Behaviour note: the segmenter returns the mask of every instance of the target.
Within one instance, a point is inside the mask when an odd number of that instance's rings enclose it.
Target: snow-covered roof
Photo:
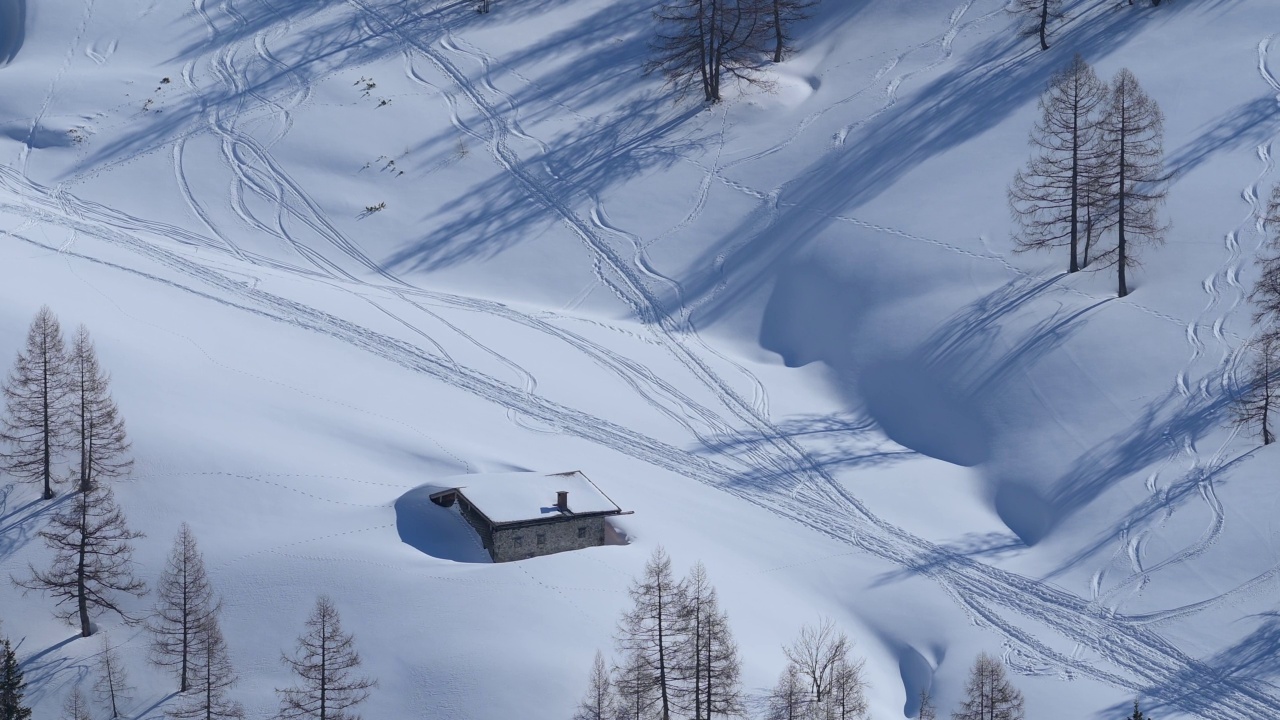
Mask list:
[[[558,491],[567,491],[568,508],[571,515],[622,512],[592,481],[578,471],[550,475],[535,472],[483,473],[446,478],[434,484],[440,486],[440,492],[456,490],[473,506],[494,523],[505,523],[544,519],[562,514],[556,505]]]

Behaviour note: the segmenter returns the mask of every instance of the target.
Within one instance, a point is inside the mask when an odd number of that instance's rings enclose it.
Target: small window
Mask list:
[[[582,526],[577,529],[577,536],[579,539],[586,538],[588,529],[586,526]]]
[[[536,538],[537,545],[546,545],[546,537],[545,533],[537,533]]]
[[[523,543],[523,537],[518,535],[513,538],[514,545],[517,547],[521,547]]]

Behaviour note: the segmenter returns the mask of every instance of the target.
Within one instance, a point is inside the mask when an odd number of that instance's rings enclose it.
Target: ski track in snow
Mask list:
[[[132,250],[191,282],[192,286],[135,268],[122,267],[72,251],[66,255],[110,266],[261,316],[333,337],[398,364],[502,405],[513,405],[543,423],[709,485],[877,556],[934,578],[976,621],[1000,631],[1021,654],[1047,666],[1057,667],[1135,691],[1179,680],[1184,686],[1210,682],[1211,673],[1146,627],[1092,611],[1086,601],[1055,587],[994,568],[915,537],[877,518],[834,482],[804,483],[796,494],[750,487],[741,482],[741,471],[643,435],[603,419],[525,393],[521,389],[465,367],[458,368],[403,341],[382,335],[305,305],[243,284],[177,253],[123,231],[61,214],[55,202],[40,208],[32,197],[22,204],[0,203],[6,210]],[[1280,703],[1273,695],[1229,679],[1212,681],[1223,701],[1204,717],[1223,719],[1264,715]],[[1006,620],[996,608],[1005,608],[1043,625],[1092,650],[1118,668],[1116,672],[1056,652],[1019,625]],[[0,179],[7,190],[28,182],[6,169],[0,169]],[[794,468],[792,474],[821,475],[819,468]],[[36,239],[11,235],[32,245],[55,250]],[[1187,667],[1201,669],[1187,680]]]
[[[682,324],[662,310],[646,284],[647,271],[608,243],[607,215],[601,211],[598,225],[581,218],[561,194],[524,170],[508,141],[513,137],[541,146],[486,97],[504,97],[490,81],[475,85],[446,56],[423,42],[407,37],[360,0],[348,2],[399,35],[409,51],[425,57],[456,84],[458,92],[477,109],[486,127],[480,131],[466,128],[458,116],[454,94],[443,92],[459,129],[488,146],[496,161],[537,201],[559,214],[591,251],[606,285],[628,302],[654,338],[720,399],[735,423],[694,402],[638,364],[582,339],[585,349],[624,374],[643,379],[642,397],[660,389],[671,404],[654,401],[672,417],[697,416],[700,425],[731,431],[738,422],[750,426],[764,441],[749,449],[747,473],[787,480],[785,486],[758,487],[741,481],[745,472],[535,395],[527,381],[519,388],[409,343],[373,331],[314,308],[259,289],[144,238],[153,235],[236,255],[230,244],[131,218],[37,185],[6,168],[0,168],[0,184],[24,202],[2,206],[29,221],[50,223],[134,252],[184,280],[119,266],[67,248],[63,255],[113,267],[263,317],[320,333],[520,412],[546,426],[584,438],[722,490],[873,555],[934,578],[973,619],[1005,635],[1021,666],[1036,665],[1089,676],[1134,691],[1177,683],[1194,693],[1199,683],[1212,684],[1222,699],[1204,718],[1263,717],[1280,707],[1275,695],[1229,678],[1200,679],[1214,675],[1147,628],[1055,587],[988,566],[920,539],[874,516],[798,446],[769,423],[759,403],[740,397],[685,343]],[[353,260],[388,281],[391,287],[370,285],[313,253],[301,256],[317,268],[304,276],[457,306],[467,301],[409,288],[367,258],[325,221],[317,206],[270,159],[264,147],[214,117],[228,163],[237,174],[236,194],[249,188],[282,207]],[[1113,673],[1078,657],[1061,655],[1000,614],[1001,608],[1040,624],[1090,649],[1117,668]],[[233,48],[214,60],[214,71],[222,82],[237,85]],[[535,317],[509,318],[550,331],[568,342],[574,336]],[[444,45],[446,52],[479,57],[471,44]],[[233,198],[249,226],[266,231],[239,199]],[[476,301],[477,312],[510,313],[503,305]],[[15,231],[5,234],[41,248],[59,250]],[[279,262],[268,267],[293,273],[299,269]],[[290,241],[281,218],[274,229]],[[890,83],[888,95],[893,98],[901,81]],[[385,525],[326,536],[382,529]],[[516,108],[509,95],[505,97],[513,116]],[[236,17],[233,6],[223,3],[229,16]],[[261,258],[239,254],[255,265]],[[1188,667],[1204,671],[1186,677]],[[260,550],[279,553],[285,546]],[[952,26],[964,15],[952,14]],[[697,437],[700,429],[684,424]]]

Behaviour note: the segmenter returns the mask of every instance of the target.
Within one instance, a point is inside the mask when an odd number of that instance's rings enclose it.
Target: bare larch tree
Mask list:
[[[1280,371],[1280,335],[1272,330],[1263,332],[1252,340],[1246,348],[1251,357],[1246,372],[1246,381],[1232,408],[1233,423],[1242,428],[1257,427],[1264,446],[1276,441],[1269,419],[1270,413],[1275,405],[1278,391],[1276,373]]]
[[[103,479],[125,476],[133,465],[128,453],[130,448],[123,420],[110,393],[108,375],[100,368],[93,343],[86,328],[82,325],[77,328],[69,358],[69,390],[72,415],[72,446],[79,456],[78,482],[82,491]]]
[[[676,707],[679,653],[686,636],[684,585],[673,578],[670,557],[658,546],[646,563],[642,576],[633,581],[628,591],[633,604],[620,621],[616,638],[619,654],[627,658],[639,658],[644,665],[658,703],[656,714],[662,720],[669,720]]]
[[[665,0],[653,14],[660,27],[652,46],[654,58],[645,65],[645,72],[661,74],[681,97],[696,85],[702,88],[705,101],[715,103],[722,99],[722,81],[725,76],[752,84],[766,84],[757,72],[769,34],[771,13],[765,4],[768,0]]]
[[[683,645],[677,655],[680,703],[683,710],[691,715],[692,720],[709,720],[714,717],[740,715],[744,708],[740,682],[741,665],[737,646],[733,639],[726,614],[720,609],[716,590],[709,582],[704,564],[697,562],[684,582],[683,625],[685,632]]]
[[[1013,0],[1011,10],[1019,15],[1032,21],[1028,26],[1027,35],[1038,35],[1042,51],[1050,48],[1047,40],[1048,26],[1050,19],[1058,19],[1062,17],[1061,6],[1061,0]]]
[[[1035,153],[1027,167],[1016,174],[1008,194],[1011,212],[1023,231],[1016,239],[1019,251],[1067,246],[1069,250],[1069,273],[1081,269],[1080,254],[1081,212],[1092,178],[1096,177],[1100,154],[1098,109],[1107,98],[1107,87],[1078,53],[1066,68],[1054,75],[1039,102],[1041,116],[1029,138]]]
[[[618,720],[645,720],[651,718],[659,698],[649,663],[637,653],[633,652],[624,656],[621,664],[613,669],[613,682],[616,694],[616,703],[613,715]]]
[[[1256,261],[1260,274],[1253,287],[1249,299],[1254,306],[1253,315],[1253,322],[1265,331],[1276,332],[1280,327],[1280,184],[1273,189],[1265,215],[1259,221],[1259,231],[1269,234]]]
[[[1002,662],[982,652],[975,661],[965,688],[965,697],[958,710],[952,713],[952,720],[1024,720],[1024,703],[1022,694],[1009,682]]]
[[[354,647],[354,637],[342,630],[338,612],[328,597],[320,596],[306,625],[306,631],[299,638],[294,655],[282,655],[283,662],[299,676],[299,685],[275,690],[280,697],[280,706],[277,717],[283,720],[310,718],[317,720],[359,720],[359,716],[349,711],[367,699],[376,681],[354,673],[362,662]]]
[[[4,420],[3,433],[11,448],[10,452],[2,456],[6,470],[18,477],[34,482],[43,482],[43,499],[53,499],[54,464],[60,451],[65,450],[69,426],[68,364],[60,324],[48,306],[42,306],[33,320],[28,332],[25,347],[21,350],[3,388],[7,411]]]
[[[861,659],[853,660],[847,658],[839,663],[834,671],[831,692],[827,701],[825,717],[829,720],[850,720],[864,717],[868,709],[865,695],[866,683],[864,676],[865,661]]]
[[[1144,92],[1135,76],[1126,68],[1118,72],[1111,85],[1111,97],[1101,123],[1107,171],[1104,183],[1111,213],[1106,224],[1116,230],[1116,253],[1118,297],[1128,295],[1126,271],[1138,264],[1138,248],[1146,244],[1160,244],[1168,227],[1160,223],[1157,212],[1167,193],[1163,161],[1163,115],[1157,104]]]
[[[148,629],[152,632],[151,659],[155,664],[174,668],[179,680],[179,691],[185,694],[191,687],[191,655],[198,640],[199,629],[216,620],[222,604],[215,596],[193,533],[189,525],[183,522],[156,589],[157,599],[153,615],[148,619]]]
[[[68,695],[63,705],[62,716],[64,720],[92,720],[92,711],[89,705],[89,702],[79,684],[76,684]]]
[[[919,706],[917,714],[917,720],[937,720],[937,709],[933,701],[932,695],[928,689],[921,689],[919,693]]]
[[[1246,348],[1250,358],[1243,389],[1237,397],[1233,407],[1233,422],[1241,426],[1258,426],[1264,445],[1272,443],[1275,437],[1270,425],[1269,416],[1274,404],[1276,391],[1274,374],[1280,370],[1280,185],[1273,190],[1266,212],[1259,220],[1259,230],[1269,235],[1256,262],[1260,272],[1249,297],[1253,305],[1253,321],[1258,333]]]
[[[93,688],[99,700],[109,708],[113,719],[121,717],[121,706],[130,699],[133,689],[128,683],[128,677],[124,664],[116,647],[111,644],[109,634],[102,634],[101,650],[97,659],[97,677]]]
[[[49,569],[41,571],[29,565],[29,577],[14,580],[20,587],[47,592],[56,599],[55,614],[70,620],[78,617],[82,636],[87,637],[94,633],[90,617],[109,611],[116,613],[128,624],[136,621],[118,605],[117,594],[126,594],[140,597],[146,594],[146,584],[133,575],[132,548],[130,541],[144,535],[129,529],[109,485],[99,484],[86,491],[78,491],[51,519],[40,535],[56,555]]]
[[[817,626],[805,625],[796,641],[792,645],[784,647],[785,655],[806,682],[813,702],[819,706],[823,705],[832,690],[837,671],[841,665],[849,662],[850,643],[844,632],[838,630],[834,622],[828,618],[822,618]]]
[[[808,717],[811,700],[805,681],[795,664],[788,663],[775,686],[766,697],[765,720],[803,720]]]
[[[225,642],[215,615],[209,616],[196,628],[190,662],[191,680],[188,691],[184,693],[180,701],[167,712],[168,716],[180,720],[235,720],[244,717],[243,706],[228,697],[228,691],[236,682],[238,678],[229,659]]]
[[[588,689],[573,716],[573,720],[612,720],[617,701],[614,691],[609,671],[602,653],[597,651],[594,658]]]
[[[791,32],[791,27],[795,24],[810,18],[813,10],[818,5],[818,0],[769,0],[769,30],[772,34],[774,43],[773,62],[777,63],[782,62],[786,54],[793,50]]]

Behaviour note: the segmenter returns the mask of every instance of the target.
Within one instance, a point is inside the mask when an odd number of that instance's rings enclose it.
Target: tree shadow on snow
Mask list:
[[[61,693],[63,687],[69,684],[73,685],[83,682],[90,674],[90,666],[59,651],[80,638],[79,632],[68,638],[38,652],[19,663],[27,683],[26,701],[28,705],[37,706],[42,700]]]
[[[1255,147],[1275,136],[1280,130],[1280,101],[1275,94],[1266,94],[1229,110],[1203,128],[1199,137],[1170,154],[1166,161],[1166,166],[1171,175],[1176,177],[1190,171],[1218,153],[1243,147]]]
[[[680,279],[686,304],[698,304],[700,322],[712,322],[739,305],[744,296],[765,285],[776,269],[809,239],[821,235],[838,214],[858,209],[898,182],[911,170],[998,125],[1017,110],[1037,100],[1051,76],[1078,51],[1093,63],[1117,51],[1151,23],[1165,21],[1174,14],[1192,11],[1209,12],[1209,6],[1191,2],[1166,3],[1157,8],[1099,0],[1058,31],[1053,48],[1041,53],[1032,41],[1012,33],[1000,33],[974,47],[950,69],[848,135],[841,149],[830,152],[786,181],[777,200],[762,201],[758,211],[728,231],[691,264],[690,276]],[[723,289],[721,276],[732,273],[736,282]],[[771,222],[761,224],[761,218],[777,213]],[[1221,7],[1239,0],[1224,0],[1214,6]]]
[[[1054,524],[1086,506],[1115,484],[1159,462],[1178,450],[1177,438],[1193,445],[1210,433],[1225,426],[1236,398],[1232,392],[1220,392],[1208,400],[1196,393],[1186,399],[1172,389],[1162,397],[1150,403],[1130,426],[1080,456],[1039,501],[1048,507]],[[1111,529],[1073,555],[1047,577],[1056,577],[1085,562],[1099,552],[1111,552],[1121,534],[1169,512],[1181,504],[1199,497],[1204,484],[1226,475],[1228,471],[1248,457],[1249,453],[1202,467],[1198,466],[1132,508]]]
[[[1223,697],[1244,695],[1273,701],[1280,687],[1280,613],[1268,612],[1251,617],[1263,619],[1259,625],[1233,645],[1203,660],[1189,660],[1181,671],[1159,684],[1143,690],[1143,710],[1155,717],[1165,717],[1175,712],[1197,717],[1219,716],[1230,709],[1223,706]],[[1133,707],[1126,700],[1099,713],[1098,718],[1122,716]]]
[[[8,510],[7,501],[14,487],[10,485],[5,488],[0,498],[0,537],[0,561],[6,559],[31,542],[37,535],[42,524],[41,520],[55,512],[71,497],[71,493],[65,493],[49,501],[34,499],[12,510]]]
[[[518,162],[513,172],[496,174],[443,208],[443,215],[456,218],[433,228],[430,215],[420,225],[433,229],[393,253],[385,263],[391,270],[430,270],[477,258],[492,257],[516,243],[537,236],[571,216],[575,224],[583,214],[581,207],[595,202],[601,193],[645,172],[673,166],[705,145],[707,137],[682,131],[683,126],[699,112],[696,108],[673,113],[665,98],[653,96],[631,100],[623,110],[597,124],[585,124],[549,141],[545,150]],[[598,233],[600,228],[584,227],[579,232]]]
[[[701,106],[670,104],[671,94],[638,90],[634,78],[646,59],[653,28],[651,1],[625,0],[600,7],[499,60],[490,57],[459,33],[493,24],[508,25],[570,5],[570,0],[552,0],[547,3],[496,3],[491,14],[477,15],[471,2],[445,2],[426,8],[414,0],[321,0],[317,2],[236,0],[237,21],[213,6],[204,9],[219,28],[210,40],[203,20],[194,11],[182,20],[190,36],[175,60],[217,59],[230,52],[235,60],[222,70],[238,73],[237,82],[211,83],[204,62],[197,63],[197,77],[210,84],[165,104],[163,111],[144,114],[126,136],[103,145],[83,162],[83,169],[118,163],[207,129],[207,113],[218,114],[223,125],[233,125],[256,112],[274,112],[267,101],[286,98],[329,77],[383,60],[403,57],[409,74],[422,78],[427,94],[440,98],[439,115],[456,112],[455,127],[425,138],[411,149],[421,168],[439,168],[457,158],[459,140],[491,143],[510,172],[498,170],[444,209],[442,226],[424,217],[427,234],[409,241],[385,262],[403,270],[428,269],[494,254],[563,220],[564,209],[576,208],[637,174],[671,165],[700,148],[705,139],[683,129]],[[573,119],[572,128],[543,144],[524,136],[519,123]],[[254,50],[252,39],[271,49],[269,59]],[[472,107],[472,98],[479,98],[483,109]]]
[[[731,483],[763,490],[774,490],[794,486],[796,473],[818,468],[825,472],[885,467],[919,456],[916,452],[882,440],[871,418],[842,413],[791,418],[773,425],[779,432],[769,435],[747,432],[705,440],[696,453],[722,458],[731,457],[740,459],[747,471],[733,475]],[[778,442],[797,443],[804,446],[805,469],[759,462],[760,457],[776,454]]]

